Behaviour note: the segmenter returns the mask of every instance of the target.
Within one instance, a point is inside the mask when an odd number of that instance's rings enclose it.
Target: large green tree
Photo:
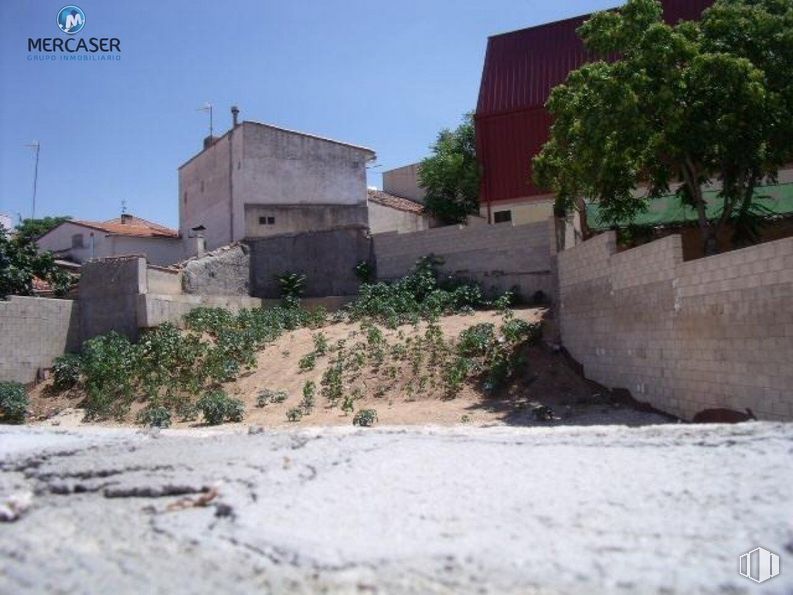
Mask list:
[[[682,202],[695,208],[707,255],[718,251],[717,235],[729,221],[735,223],[737,231],[752,240],[752,225],[760,209],[755,190],[765,179],[775,179],[779,168],[793,157],[793,0],[718,0],[697,23],[685,22],[672,26],[663,22],[661,4],[656,0],[631,0],[620,10],[596,14],[578,30],[587,47],[605,58],[573,71],[566,82],[553,90],[547,107],[555,118],[550,139],[533,163],[537,182],[555,192],[560,209],[581,208],[582,197],[599,202],[602,215],[611,223],[624,223],[646,208],[649,200],[676,190]],[[720,207],[715,215],[707,211],[702,185],[718,182]]]
[[[475,130],[472,112],[465,115],[463,123],[455,130],[444,129],[439,133],[436,143],[431,147],[432,155],[422,161],[419,171],[419,184],[426,192],[425,206],[429,212],[444,223],[463,223],[469,215],[478,214],[479,208],[480,171],[476,156]]]

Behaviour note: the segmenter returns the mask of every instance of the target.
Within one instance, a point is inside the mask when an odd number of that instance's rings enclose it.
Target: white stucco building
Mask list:
[[[408,165],[396,168],[382,172],[383,191],[389,194],[416,202],[421,203],[425,203],[426,191],[419,184],[420,163],[413,163]]]
[[[197,227],[203,227],[207,249],[213,249],[238,240],[293,232],[328,230],[351,225],[364,227],[368,226],[366,174],[366,164],[375,159],[375,152],[368,148],[255,122],[243,122],[235,125],[223,136],[206,140],[204,149],[179,168],[179,195],[180,233],[186,237]]]
[[[372,234],[386,233],[391,232],[407,233],[426,230],[431,226],[432,218],[426,214],[424,206],[417,202],[376,189],[370,188],[368,192],[368,204],[369,228]]]
[[[129,214],[125,214],[120,217],[102,222],[72,220],[62,223],[42,236],[36,241],[39,249],[53,252],[56,257],[78,263],[83,263],[90,259],[126,255],[145,255],[149,263],[164,266],[179,262],[187,257],[187,243],[183,241],[177,231]]]

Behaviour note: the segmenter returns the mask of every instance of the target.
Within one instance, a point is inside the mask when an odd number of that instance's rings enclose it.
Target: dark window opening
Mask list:
[[[84,247],[84,243],[83,234],[75,234],[73,235],[72,236],[72,248],[82,248]]]
[[[187,203],[188,196],[186,190],[183,195],[183,200],[184,204],[188,204]]]
[[[274,225],[275,223],[275,217],[271,216],[260,216],[259,219],[259,224],[262,225]]]
[[[202,180],[200,185],[200,189],[203,194],[205,188],[204,181]]]
[[[498,211],[494,213],[494,223],[500,223],[511,222],[512,218],[511,209],[506,211]]]

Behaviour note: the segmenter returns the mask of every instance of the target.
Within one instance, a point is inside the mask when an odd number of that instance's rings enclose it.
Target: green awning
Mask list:
[[[620,222],[619,227],[626,227],[630,224],[645,227],[653,227],[685,224],[698,221],[695,209],[681,204],[680,200],[675,194],[650,200],[647,211],[638,215],[631,221]],[[769,212],[769,217],[793,215],[793,183],[782,184],[759,187],[756,192],[758,203],[764,206]],[[599,205],[595,203],[587,206],[588,223],[593,230],[605,230],[614,226],[600,220]],[[707,202],[707,213],[709,218],[717,218],[721,212],[723,203],[719,198],[715,190],[705,191],[705,198]]]

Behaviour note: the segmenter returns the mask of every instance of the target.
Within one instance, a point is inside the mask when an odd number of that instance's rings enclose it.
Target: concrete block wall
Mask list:
[[[530,297],[539,289],[549,296],[555,295],[554,247],[551,222],[544,222],[514,226],[510,224],[466,226],[447,226],[414,233],[394,233],[378,234],[373,237],[378,277],[384,280],[394,280],[407,274],[419,258],[431,254],[443,258],[444,264],[440,267],[445,273],[478,281],[487,289],[493,287],[501,291],[517,286],[525,297]]]
[[[247,239],[246,243],[250,246],[250,294],[257,297],[271,299],[280,297],[281,289],[276,276],[286,273],[300,273],[306,276],[304,298],[357,295],[360,283],[354,272],[354,267],[362,261],[372,261],[372,241],[365,226],[351,226],[332,230],[287,234],[265,238]]]
[[[83,265],[79,285],[80,314],[82,334],[85,340],[114,330],[133,339],[137,338],[138,332],[137,307],[138,295],[148,293],[148,280],[146,259],[141,256],[126,256],[90,261]]]
[[[182,288],[185,271],[148,265],[145,258],[136,256],[96,260],[84,265],[80,282],[80,315],[83,340],[114,331],[136,340],[142,329],[154,327],[167,322],[180,326],[184,315],[194,308],[205,306],[223,307],[235,311],[245,308],[261,307],[262,301],[247,295],[227,295],[209,292],[198,295],[185,293]],[[246,280],[249,273],[247,264],[243,273]],[[207,273],[206,278],[215,278]]]
[[[177,269],[166,268],[155,266],[149,264],[147,268],[147,291],[155,294],[172,295],[177,295],[182,293],[182,272]]]
[[[257,308],[262,306],[262,300],[246,296],[152,294],[143,294],[138,296],[136,316],[139,328],[153,328],[167,322],[179,327],[183,326],[183,317],[192,310],[199,307],[219,307],[235,312],[245,309]]]
[[[71,300],[66,300],[13,296],[5,301],[0,300],[0,381],[12,381],[26,384],[35,381],[39,370],[51,367],[54,359],[65,352],[79,349],[80,341],[78,308],[77,303]]]
[[[263,299],[245,296],[207,295],[173,295],[148,294],[139,296],[137,314],[139,328],[153,328],[167,322],[179,327],[183,326],[183,317],[192,310],[198,307],[220,307],[234,312],[238,312],[243,309],[266,308],[274,307],[282,304],[281,299]],[[306,298],[301,301],[301,306],[309,311],[321,307],[330,312],[340,309],[352,300],[352,296],[335,296],[323,298]]]
[[[582,365],[588,377],[609,387],[629,389],[636,398],[688,420],[698,412],[709,408],[751,409],[759,419],[793,420],[793,237],[690,262],[684,262],[681,236],[672,236],[617,254],[615,233],[609,231],[558,255],[560,295],[559,308],[563,344]]]

